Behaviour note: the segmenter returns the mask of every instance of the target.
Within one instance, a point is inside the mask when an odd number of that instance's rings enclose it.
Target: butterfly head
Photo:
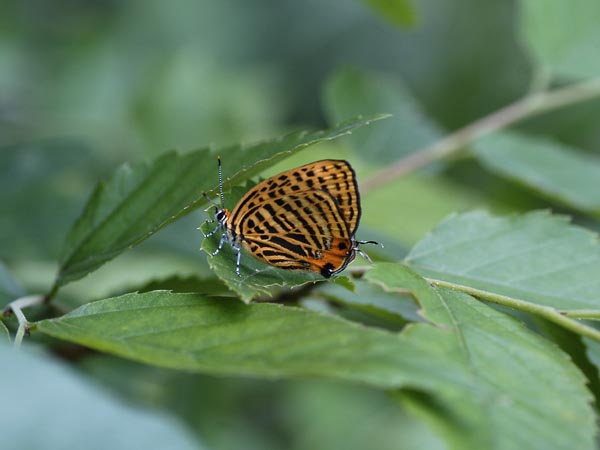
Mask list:
[[[221,226],[225,227],[227,223],[230,214],[229,210],[228,210],[224,208],[218,208],[215,210],[214,217],[215,221],[218,222]]]

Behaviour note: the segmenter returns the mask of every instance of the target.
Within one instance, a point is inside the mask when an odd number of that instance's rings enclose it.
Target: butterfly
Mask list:
[[[218,231],[222,232],[219,243],[212,255],[217,255],[226,240],[237,253],[236,274],[240,276],[240,260],[242,247],[254,257],[266,263],[283,269],[318,272],[325,278],[329,278],[345,269],[347,265],[355,259],[357,253],[371,261],[367,254],[357,247],[362,244],[380,244],[374,241],[358,241],[355,237],[361,214],[360,200],[355,172],[346,160],[321,160],[282,172],[257,184],[246,193],[231,211],[224,207],[224,199],[221,158],[218,157],[218,173],[220,205],[211,200],[205,192],[204,197],[215,207],[214,218],[209,221],[217,226],[204,237],[209,237]]]

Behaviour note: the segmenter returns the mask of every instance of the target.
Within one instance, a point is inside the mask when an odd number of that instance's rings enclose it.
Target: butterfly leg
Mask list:
[[[372,260],[367,253],[358,248],[356,248],[355,251],[368,261],[371,263],[373,262]]]
[[[206,234],[201,230],[205,238],[209,237],[213,235],[219,230],[220,226],[218,224],[214,229]],[[212,220],[208,220],[205,222],[209,223],[213,223],[216,221]]]
[[[238,277],[241,277],[240,270],[241,249],[241,248],[239,245],[233,244],[232,243],[232,247],[237,253],[236,266],[235,271]]]
[[[383,249],[383,244],[376,241],[355,241],[355,246],[354,250],[364,258],[368,261],[372,263],[372,261],[368,254],[363,251],[359,248],[358,249],[358,245],[367,244],[373,244],[381,246]]]
[[[218,254],[222,248],[223,245],[227,237],[226,233],[223,233],[223,235],[221,237],[218,245],[214,252],[213,251],[212,256],[214,256]]]

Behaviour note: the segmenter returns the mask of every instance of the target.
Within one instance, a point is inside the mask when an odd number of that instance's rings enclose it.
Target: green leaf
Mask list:
[[[412,249],[405,262],[423,276],[438,279],[561,309],[598,309],[600,305],[600,247],[597,241],[597,236],[582,228],[568,224],[568,218],[543,211],[504,217],[495,217],[483,212],[474,212],[452,216],[443,222]]]
[[[183,155],[175,152],[166,153],[152,162],[133,165],[126,164],[122,166],[107,180],[98,185],[88,202],[82,214],[73,225],[66,239],[60,260],[60,267],[56,282],[59,286],[83,277],[126,249],[138,244],[189,209],[193,208],[195,203],[199,201],[199,191],[211,186],[207,161],[211,158],[208,150],[201,150]]]
[[[521,38],[529,49],[535,61],[543,70],[559,77],[598,77],[600,73],[600,60],[597,56],[600,45],[600,29],[597,24],[600,16],[600,3],[595,0],[575,0],[567,2],[560,0],[521,0],[520,27]]]
[[[25,291],[12,276],[9,272],[5,265],[0,261],[0,309],[7,304],[16,299],[25,295]]]
[[[442,288],[433,288],[423,279],[406,267],[390,263],[380,263],[365,275],[367,279],[394,291],[410,290],[422,305],[424,317],[432,322],[436,327],[421,324],[412,327],[406,334],[416,340],[437,346],[452,357],[470,378],[469,386],[464,386],[472,395],[465,394],[457,403],[456,408],[462,419],[468,418],[471,422],[452,427],[443,409],[438,407],[429,410],[431,424],[443,425],[442,432],[454,448],[558,449],[581,448],[594,448],[594,415],[590,405],[591,396],[585,386],[585,379],[568,357],[553,344],[541,338],[512,317],[491,308],[460,292]],[[467,432],[469,425],[477,428]]]
[[[539,192],[568,206],[587,212],[596,214],[600,214],[600,191],[597,187],[600,177],[600,159],[580,152],[568,146],[546,138],[526,136],[522,134],[511,132],[501,132],[483,139],[476,144],[475,153],[479,160],[486,168],[503,176],[517,181]]]
[[[72,227],[64,245],[55,288],[86,275],[128,248],[135,246],[171,222],[205,203],[202,191],[216,192],[217,177],[216,158],[207,148],[185,154],[169,152],[148,163],[122,166],[107,180],[98,185],[88,202],[82,214]],[[253,176],[291,154],[310,145],[334,139],[350,133],[353,129],[379,119],[384,116],[374,116],[367,118],[358,118],[350,120],[328,130],[309,133],[299,132],[250,146],[231,146],[220,151],[224,161],[224,173],[228,180],[227,185],[235,185]]]
[[[41,448],[49,450],[70,448],[101,449],[161,448],[178,449],[199,449],[199,443],[192,438],[183,426],[165,414],[131,407],[114,399],[103,390],[84,380],[80,374],[71,371],[41,353],[32,354],[24,348],[17,352],[0,342],[0,359],[2,363],[2,381],[11,389],[5,389],[2,396],[3,402],[7,407],[2,419],[2,440],[12,448]]]
[[[432,289],[418,297],[424,305],[429,294],[455,310],[454,318],[459,326],[482,341],[470,343],[477,351],[473,353],[463,346],[458,326],[438,326],[446,320],[431,313],[429,318],[436,321],[436,325],[423,324],[413,325],[401,334],[383,331],[351,323],[338,318],[296,308],[264,303],[245,304],[221,299],[209,299],[197,294],[177,294],[158,291],[112,298],[85,305],[60,318],[35,323],[37,329],[47,334],[135,360],[171,368],[220,375],[250,376],[271,378],[313,376],[356,382],[382,388],[411,387],[434,397],[440,409],[455,428],[452,436],[445,436],[455,443],[454,448],[491,448],[490,442],[497,443],[496,448],[509,448],[516,440],[525,443],[527,449],[592,448],[593,420],[581,377],[561,351],[528,331],[514,320],[479,303],[464,294]],[[559,392],[566,397],[557,403],[547,392]],[[483,336],[479,330],[489,330]],[[392,278],[399,279],[393,271]]]
[[[334,123],[346,117],[350,117],[359,113],[391,113],[392,118],[356,133],[349,141],[359,154],[370,162],[391,162],[402,156],[416,151],[433,142],[442,135],[441,130],[427,118],[414,98],[400,80],[380,74],[367,73],[351,69],[344,69],[334,74],[327,82],[324,92],[325,110],[330,121]]]
[[[438,387],[461,376],[448,367],[443,372],[438,365],[445,359],[436,360],[420,344],[408,342],[398,335],[364,327],[336,318],[296,308],[266,303],[245,304],[225,299],[207,298],[199,294],[154,291],[142,294],[130,294],[89,303],[59,318],[40,321],[35,324],[38,330],[53,336],[140,361],[161,366],[215,374],[246,374],[265,377],[279,377],[291,375],[317,375],[366,382],[379,387],[396,387],[414,378],[424,380],[421,384]]]
[[[365,4],[374,10],[383,17],[392,23],[399,26],[412,25],[416,23],[416,12],[411,1],[407,0],[362,0]]]

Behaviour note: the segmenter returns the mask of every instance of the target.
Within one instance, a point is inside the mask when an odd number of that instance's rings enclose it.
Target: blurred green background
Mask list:
[[[74,1],[11,0],[0,3],[0,258],[26,291],[41,292],[50,286],[63,239],[95,184],[122,162],[147,160],[169,149],[191,150],[209,144],[217,146],[274,137],[296,129],[325,127],[343,118],[345,112],[391,112],[415,127],[399,130],[399,142],[377,143],[364,136],[312,148],[281,164],[274,171],[323,157],[349,158],[363,180],[390,162],[524,95],[531,86],[532,69],[517,36],[518,3],[507,0],[415,0],[412,14],[400,15],[400,24],[358,0],[149,1]],[[155,369],[99,355],[81,358],[62,355],[88,380],[108,387],[113,397],[173,416],[199,444],[211,449],[443,449],[430,430],[406,415],[388,395],[369,389],[310,380],[271,382],[194,376]],[[501,212],[547,206],[540,197],[495,178],[470,159],[457,159],[364,194],[363,238],[381,238],[394,252],[412,245],[447,214],[480,206]],[[175,275],[209,275],[196,227],[206,218],[202,211],[193,213],[61,293],[60,303],[71,305],[134,289],[149,281]],[[592,120],[599,103],[593,102],[529,121],[521,127],[588,150],[599,146],[600,130]],[[397,127],[383,122],[372,127]]]

